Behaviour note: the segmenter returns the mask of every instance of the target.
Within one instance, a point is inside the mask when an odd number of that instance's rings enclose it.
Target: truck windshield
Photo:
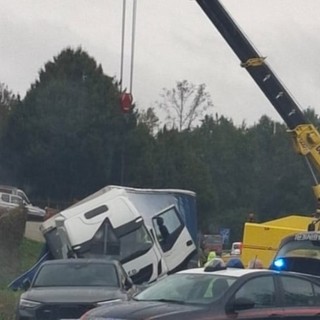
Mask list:
[[[107,256],[110,258],[118,260],[123,263],[136,258],[144,254],[151,249],[153,242],[142,221],[134,221],[121,226],[121,227],[113,229],[107,218],[90,241],[85,244],[83,244],[77,254],[82,257],[97,257],[102,255]]]

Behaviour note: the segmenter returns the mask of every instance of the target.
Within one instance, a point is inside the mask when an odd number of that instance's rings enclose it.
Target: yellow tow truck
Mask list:
[[[308,226],[314,219],[311,217],[296,215],[291,215],[289,216],[269,221],[262,223],[246,222],[244,228],[242,247],[241,255],[241,259],[244,265],[248,266],[250,260],[256,258],[262,261],[264,267],[269,267],[278,250],[280,244],[283,238],[289,235],[308,230]]]

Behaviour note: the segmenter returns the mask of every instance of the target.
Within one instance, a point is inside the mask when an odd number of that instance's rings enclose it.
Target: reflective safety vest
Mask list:
[[[207,262],[209,262],[214,259],[216,258],[216,252],[214,251],[210,251],[207,258]]]

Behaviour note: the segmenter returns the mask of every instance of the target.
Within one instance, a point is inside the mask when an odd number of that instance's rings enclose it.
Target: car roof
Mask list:
[[[301,231],[287,236],[282,240],[280,244],[280,248],[289,242],[294,241],[299,242],[306,241],[310,241],[314,242],[319,243],[320,239],[320,231]]]
[[[178,272],[178,273],[183,274],[181,273],[196,274],[208,274],[225,276],[240,277],[248,274],[259,273],[275,273],[271,270],[265,269],[250,269],[232,268],[228,268],[220,270],[212,271],[205,271],[205,268],[196,268],[192,269],[189,269]]]
[[[0,190],[4,189],[7,190],[18,190],[18,188],[13,186],[5,185],[0,185]]]
[[[289,275],[299,277],[307,278],[311,280],[320,282],[320,277],[318,276],[303,273],[290,271],[286,271],[282,270],[282,271],[277,270],[265,269],[250,269],[232,268],[228,268],[220,270],[211,271],[207,271],[203,270],[206,268],[195,268],[193,269],[189,269],[178,272],[180,274],[207,274],[224,276],[233,277],[239,278],[240,277],[251,274],[272,274]]]

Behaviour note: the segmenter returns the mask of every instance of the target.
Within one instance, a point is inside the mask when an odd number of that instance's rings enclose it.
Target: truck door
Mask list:
[[[196,247],[189,232],[186,227],[177,210],[176,206],[172,206],[157,214],[153,219],[153,227],[155,231],[157,241],[158,241],[165,262],[168,268],[169,272],[181,266],[184,261],[196,250]]]

